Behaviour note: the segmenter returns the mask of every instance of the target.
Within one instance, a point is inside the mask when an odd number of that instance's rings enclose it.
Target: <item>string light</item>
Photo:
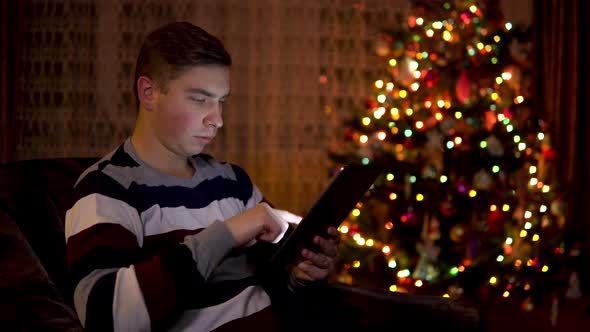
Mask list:
[[[382,80],[377,80],[375,83],[375,87],[379,89],[381,89],[383,87],[384,83]]]

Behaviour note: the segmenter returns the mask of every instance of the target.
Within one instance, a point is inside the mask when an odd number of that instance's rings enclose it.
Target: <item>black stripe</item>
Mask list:
[[[106,166],[110,164],[114,166],[125,167],[138,167],[141,165],[135,161],[124,149],[124,143],[117,148],[117,149],[110,159],[104,161],[99,164],[99,170],[103,170]]]
[[[252,277],[248,277],[243,279],[237,280],[222,281],[214,283],[208,283],[203,285],[198,291],[187,298],[186,309],[195,309],[207,307],[223,303],[233,298],[249,286],[255,285],[259,284],[256,278]]]
[[[133,207],[137,204],[137,199],[121,184],[111,177],[99,170],[88,172],[88,174],[80,180],[75,189],[75,196],[74,198],[76,202],[82,198],[92,194],[101,194],[108,197],[122,201]]]
[[[162,208],[167,207],[179,207],[183,206],[190,209],[203,208],[215,201],[227,198],[234,198],[240,200],[246,204],[251,196],[251,191],[247,194],[242,185],[237,181],[219,176],[215,178],[206,180],[202,182],[194,188],[190,188],[179,186],[151,186],[132,183],[129,189],[129,196],[139,198],[133,206],[141,213],[154,205],[158,205]]]
[[[131,265],[142,260],[139,254],[139,250],[131,252],[125,251],[120,248],[106,248],[103,247],[91,249],[88,253],[71,264],[70,271],[71,284],[76,285],[85,277],[93,271],[99,269],[103,269],[129,267]]]
[[[132,182],[128,190],[107,174],[100,171],[94,171],[87,174],[78,184],[76,188],[76,201],[91,194],[100,194],[115,199],[123,201],[137,210],[139,214],[155,205],[162,207],[178,207],[183,206],[190,209],[203,208],[215,201],[227,198],[234,198],[242,201],[245,206],[251,197],[253,186],[245,172],[239,168],[234,168],[238,181],[220,176],[203,181],[195,187],[191,188],[180,186],[151,186]]]
[[[161,256],[163,264],[170,273],[172,277],[176,291],[179,304],[182,309],[187,308],[194,297],[200,297],[205,283],[203,276],[201,275],[193,258],[190,250],[185,244],[177,244],[168,251],[162,254]]]
[[[86,309],[86,314],[85,329],[88,331],[114,331],[113,322],[112,307],[116,277],[116,272],[112,272],[104,276],[97,281],[89,294]]]

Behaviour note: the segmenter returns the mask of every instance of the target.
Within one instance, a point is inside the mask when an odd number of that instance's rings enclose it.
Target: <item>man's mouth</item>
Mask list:
[[[194,136],[194,138],[200,142],[205,143],[209,143],[214,138],[211,136]]]

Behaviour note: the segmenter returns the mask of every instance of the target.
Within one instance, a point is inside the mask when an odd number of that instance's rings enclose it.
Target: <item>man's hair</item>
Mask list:
[[[139,102],[136,83],[140,76],[147,76],[155,82],[159,89],[166,93],[168,82],[180,76],[183,72],[191,67],[199,65],[216,65],[231,66],[231,57],[219,39],[199,27],[187,22],[175,22],[163,26],[150,33],[146,38],[142,46],[137,59],[133,85],[133,90],[138,108]]]

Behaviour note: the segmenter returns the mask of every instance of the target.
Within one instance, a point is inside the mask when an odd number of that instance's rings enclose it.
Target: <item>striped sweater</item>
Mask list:
[[[267,323],[274,320],[270,307],[270,297],[255,278],[255,267],[249,257],[256,246],[234,249],[235,240],[222,222],[263,201],[262,195],[243,170],[237,166],[216,161],[205,155],[194,156],[190,161],[197,171],[192,179],[181,179],[162,173],[139,159],[129,140],[83,173],[76,184],[76,202],[66,213],[67,264],[75,286],[74,295],[75,308],[82,323],[88,330],[115,331],[181,330],[206,331],[237,325],[241,320],[250,321],[259,316]]]

